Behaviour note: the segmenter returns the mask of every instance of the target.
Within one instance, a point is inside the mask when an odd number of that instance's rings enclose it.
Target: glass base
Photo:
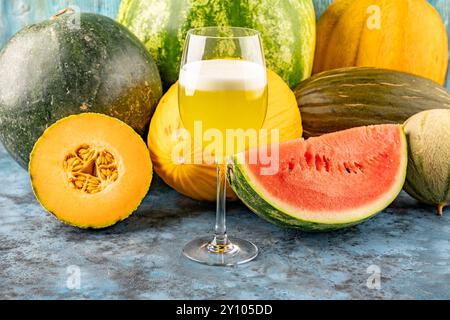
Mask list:
[[[256,258],[258,254],[258,248],[252,243],[245,240],[234,238],[229,239],[227,245],[219,245],[215,243],[215,240],[211,241],[211,236],[207,236],[199,238],[193,240],[186,245],[183,250],[183,255],[189,259],[196,262],[212,266],[235,266],[249,262]]]

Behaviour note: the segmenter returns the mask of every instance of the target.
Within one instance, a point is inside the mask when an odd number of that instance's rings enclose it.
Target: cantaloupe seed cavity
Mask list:
[[[66,156],[63,162],[63,166],[66,173],[69,186],[75,189],[88,194],[95,194],[101,192],[118,179],[119,173],[116,159],[110,151],[102,147],[95,147],[84,143]]]

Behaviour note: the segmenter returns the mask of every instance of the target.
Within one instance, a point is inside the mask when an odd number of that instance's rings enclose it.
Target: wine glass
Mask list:
[[[190,30],[187,35],[181,63],[179,87],[179,103],[180,115],[184,126],[193,138],[200,132],[203,140],[205,137],[221,139],[212,153],[217,169],[217,205],[215,235],[198,238],[188,243],[184,248],[183,253],[187,258],[200,263],[218,266],[232,266],[253,260],[258,254],[258,248],[250,241],[228,237],[226,226],[226,164],[234,153],[240,151],[229,137],[231,132],[243,134],[249,130],[260,131],[266,116],[268,95],[267,75],[260,33],[252,29],[229,27],[207,27]],[[203,143],[204,141],[194,141],[194,143]]]

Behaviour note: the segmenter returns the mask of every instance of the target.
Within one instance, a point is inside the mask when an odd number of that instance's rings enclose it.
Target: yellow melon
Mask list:
[[[148,144],[155,171],[165,182],[179,192],[193,199],[211,201],[216,200],[216,170],[213,165],[188,163],[183,159],[173,159],[174,148],[179,148],[183,140],[174,133],[183,127],[178,108],[178,83],[175,83],[161,100],[151,122],[148,138]],[[298,108],[295,96],[288,85],[276,74],[268,69],[268,87],[269,93],[267,117],[262,129],[279,129],[280,142],[302,137],[302,129],[300,112]],[[192,144],[191,160],[196,158],[198,154],[204,151]],[[234,193],[228,188],[228,199],[236,199]]]

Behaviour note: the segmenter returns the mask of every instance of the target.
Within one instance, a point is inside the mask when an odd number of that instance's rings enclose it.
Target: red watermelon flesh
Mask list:
[[[405,180],[407,160],[406,142],[402,127],[398,125],[380,125],[374,126],[355,128],[306,140],[295,140],[279,145],[279,168],[274,175],[263,175],[260,170],[266,167],[259,162],[252,164],[248,163],[262,150],[254,150],[238,155],[235,159],[235,173],[231,179],[237,194],[252,209],[265,218],[284,225],[308,228],[310,224],[319,229],[334,229],[363,221],[386,207],[394,200],[401,190]]]

